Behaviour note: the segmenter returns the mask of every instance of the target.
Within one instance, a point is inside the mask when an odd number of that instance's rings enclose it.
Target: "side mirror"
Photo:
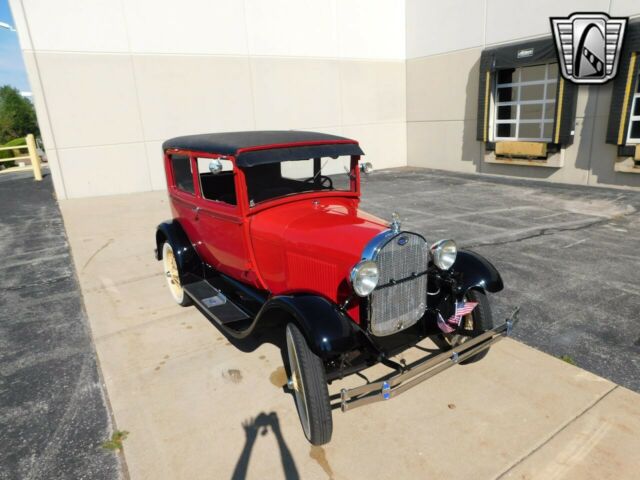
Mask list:
[[[222,171],[223,167],[221,162],[218,160],[212,160],[209,164],[209,170],[213,175],[218,174]]]
[[[368,174],[372,172],[373,170],[373,166],[370,162],[366,162],[359,165],[360,171],[365,174]]]

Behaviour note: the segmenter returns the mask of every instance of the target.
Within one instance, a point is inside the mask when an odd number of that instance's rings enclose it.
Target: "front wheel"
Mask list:
[[[286,328],[286,340],[290,377],[287,385],[294,393],[297,409],[304,433],[309,442],[315,445],[323,445],[330,441],[332,433],[332,416],[325,372],[322,360],[311,351],[303,335],[295,324],[289,323]]]
[[[480,335],[488,330],[493,329],[493,323],[491,310],[488,298],[484,291],[474,289],[468,291],[464,297],[464,301],[475,302],[478,304],[470,314],[464,316],[460,323],[460,327],[454,332],[449,334],[441,333],[431,338],[441,350],[448,350],[463,343],[469,339]],[[487,355],[489,349],[485,349],[477,354],[459,363],[468,364],[479,361]]]

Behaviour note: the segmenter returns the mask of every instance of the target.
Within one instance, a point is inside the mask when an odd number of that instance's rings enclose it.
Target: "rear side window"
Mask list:
[[[231,205],[237,205],[233,166],[232,162],[228,160],[205,158],[197,158],[197,163],[202,197],[206,199],[225,203]],[[222,167],[220,171],[210,168],[212,162]]]
[[[176,187],[181,190],[191,194],[195,193],[193,177],[191,166],[190,157],[183,155],[172,155],[170,160]]]

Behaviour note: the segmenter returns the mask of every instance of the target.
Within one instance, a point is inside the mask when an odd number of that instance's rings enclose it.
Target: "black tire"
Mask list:
[[[314,445],[323,445],[330,441],[332,434],[332,415],[324,366],[322,360],[311,351],[305,338],[295,324],[289,323],[286,328],[286,335],[287,355],[290,378],[289,386],[293,391],[299,416],[304,433],[309,442]]]
[[[180,277],[182,274],[179,265],[175,259],[175,256],[172,245],[166,240],[161,247],[163,267],[164,275],[165,275],[168,287],[172,296],[178,305],[185,307],[192,305],[193,301],[184,291],[180,281]]]
[[[477,289],[472,289],[465,294],[465,300],[473,302],[477,302],[478,304],[471,314],[472,324],[472,328],[469,330],[464,329],[465,319],[462,320],[463,327],[457,334],[447,334],[441,333],[432,337],[433,342],[442,350],[446,351],[464,342],[466,339],[475,337],[493,328],[493,322],[490,304],[485,292]],[[490,349],[486,349],[471,357],[459,363],[463,365],[474,363],[484,358]]]

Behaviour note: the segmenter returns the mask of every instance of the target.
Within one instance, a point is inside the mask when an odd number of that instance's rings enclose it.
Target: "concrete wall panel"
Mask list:
[[[447,1],[435,0],[406,0],[406,55],[409,59],[481,46],[484,42],[484,22],[485,0],[451,0]]]
[[[164,156],[162,148],[162,141],[145,142],[146,158],[150,184],[152,190],[166,190],[166,177],[164,167]]]
[[[341,114],[339,68],[339,61],[329,59],[313,59],[271,58],[251,57],[253,90],[255,106],[255,129],[307,129],[320,127],[341,125]]]
[[[393,59],[405,60],[405,9],[403,3],[396,0],[338,0],[337,5],[337,17],[339,57],[344,58]]]
[[[360,143],[365,154],[362,160],[373,163],[374,169],[378,170],[382,169],[406,166],[406,125],[404,122],[398,123],[343,126],[342,133],[347,137],[357,139]]]
[[[405,62],[357,61],[348,61],[342,60],[340,64],[340,88],[342,100],[342,119],[344,124],[387,123],[404,122],[406,117],[405,72]]]
[[[275,1],[253,0],[246,0],[247,10],[247,24],[249,51],[250,55],[273,55],[294,56],[337,57],[338,47],[336,13],[336,0],[281,0]]]
[[[480,49],[473,49],[453,53],[446,55],[440,55],[407,60],[407,121],[460,120],[476,118],[477,114],[477,104]]]
[[[509,42],[524,38],[551,34],[549,16],[567,16],[574,12],[586,11],[607,12],[609,7],[609,0],[566,0],[562,1],[552,0],[521,1],[507,0],[487,0],[486,25],[486,44]]]
[[[145,137],[146,141],[162,141],[174,136],[221,131],[245,130],[254,128],[253,109],[249,60],[245,57],[157,55],[137,55],[133,57],[138,94]]]
[[[38,53],[37,58],[40,76],[45,92],[47,108],[57,148],[126,143],[142,141],[142,132],[132,62],[129,55],[105,54]]]
[[[121,2],[109,0],[58,0],[54,1],[40,0],[22,0],[34,49],[42,51],[97,52],[125,52],[129,51],[126,26]],[[13,12],[19,11],[16,0],[12,3]]]
[[[144,143],[114,145],[65,149],[58,151],[59,160],[66,187],[67,197],[72,198],[118,194],[151,190],[151,186]]]
[[[223,54],[240,55],[247,55],[247,37],[244,1],[210,0],[135,0],[123,2],[127,29],[131,51],[141,53]]]
[[[475,139],[475,120],[453,120],[449,121],[407,122],[407,137],[408,165],[413,166],[465,172],[476,172],[481,159],[481,146]]]
[[[637,0],[612,0],[611,2],[610,15],[615,16],[626,16],[635,17],[640,16],[640,5]]]

